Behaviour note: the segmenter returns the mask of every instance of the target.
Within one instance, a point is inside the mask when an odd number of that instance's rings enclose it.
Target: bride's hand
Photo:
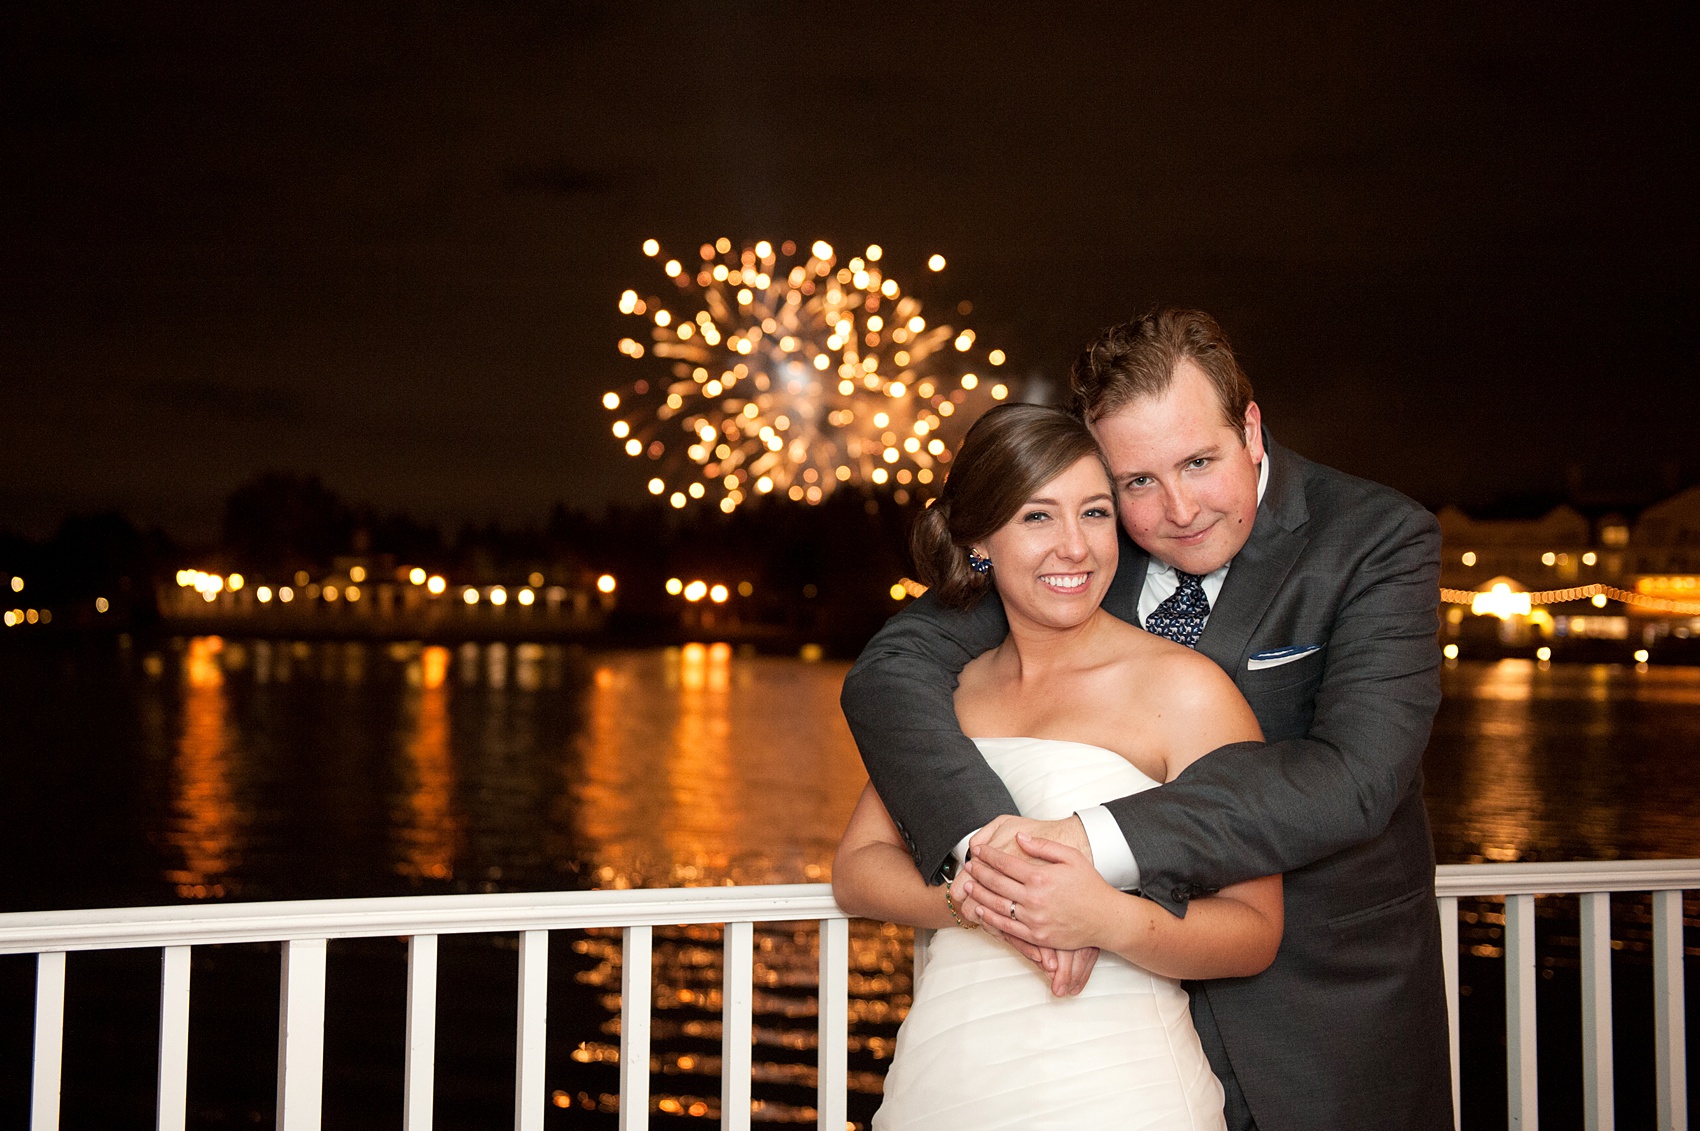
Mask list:
[[[980,923],[988,935],[1006,943],[1040,968],[1048,976],[1053,994],[1057,996],[1072,996],[1081,992],[1090,976],[1098,954],[1096,946],[1074,951],[1060,951],[1050,947],[1036,946],[1026,941],[1003,934],[994,927],[981,922],[981,909],[970,893],[972,885],[965,872],[951,883],[951,895],[962,919],[969,923]]]
[[[1000,932],[988,922],[980,922],[988,936],[1004,942],[1038,966],[1049,979],[1051,992],[1057,997],[1077,995],[1084,989],[1093,969],[1100,950],[1096,947],[1087,947],[1076,950],[1060,950],[1036,945]],[[959,903],[964,919],[974,916],[974,921],[980,921],[976,905],[971,898],[965,898]]]
[[[1017,844],[1024,856],[988,847],[976,850],[968,867],[969,883],[963,886],[980,924],[1014,941],[1057,950],[1076,950],[1097,945],[1103,936],[1099,915],[1111,890],[1082,853],[1066,845],[1020,833]]]

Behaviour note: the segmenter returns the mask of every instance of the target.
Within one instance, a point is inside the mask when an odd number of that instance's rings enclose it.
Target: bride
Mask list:
[[[1181,980],[1258,974],[1273,960],[1283,931],[1280,876],[1247,881],[1192,902],[1184,918],[1105,884],[1084,856],[1052,841],[1023,839],[1029,860],[1002,862],[1046,889],[1044,915],[1068,927],[1077,952],[1044,952],[1042,969],[978,923],[978,911],[1020,920],[1020,903],[960,875],[948,887],[929,887],[916,871],[900,832],[870,784],[857,804],[833,864],[833,889],[840,906],[852,914],[938,930],[896,1046],[875,1128],[1222,1128],[1222,1093],[1194,1033]],[[954,698],[958,717],[1027,817],[1058,820],[1081,808],[1167,782],[1198,757],[1224,744],[1262,739],[1253,714],[1225,674],[1209,658],[1132,626],[1098,609],[1117,564],[1117,521],[1109,476],[1085,425],[1059,410],[1008,404],[985,413],[965,437],[940,498],[919,518],[911,539],[917,570],[940,602],[962,609],[994,585],[1010,624],[1003,644],[966,665]]]

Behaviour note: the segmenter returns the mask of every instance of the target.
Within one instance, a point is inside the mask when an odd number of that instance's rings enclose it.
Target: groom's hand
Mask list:
[[[984,849],[989,848],[1008,853],[1026,854],[1026,850],[1017,840],[1018,835],[1025,833],[1030,837],[1046,839],[1072,848],[1084,856],[1088,863],[1092,863],[1092,852],[1083,825],[1078,816],[1072,815],[1065,819],[1053,821],[1040,821],[1013,815],[1003,815],[995,818],[976,833],[970,842],[969,854],[970,860]]]
[[[1058,965],[1051,978],[1051,991],[1055,997],[1078,995],[1086,984],[1095,965],[1099,952],[1098,947],[1087,947],[1074,950],[1055,950]]]

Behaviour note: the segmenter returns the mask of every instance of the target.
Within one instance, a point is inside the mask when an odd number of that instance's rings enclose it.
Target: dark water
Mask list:
[[[447,648],[193,638],[157,644],[0,653],[0,908],[22,910],[167,902],[821,880],[863,777],[835,701],[845,665],[735,654],[723,646],[606,654],[532,645]],[[1507,663],[1454,665],[1426,764],[1427,796],[1442,862],[1700,856],[1700,669]],[[151,1125],[157,952],[71,956],[65,1127]],[[269,1126],[275,1070],[276,948],[224,947],[196,951],[191,1090],[194,1126]],[[438,1081],[438,1127],[495,1127],[512,1121],[513,939],[466,935],[444,939]],[[399,939],[332,944],[325,1126],[394,1126],[400,1115],[403,948]],[[618,940],[612,933],[558,933],[551,948],[551,1125],[612,1126],[608,1096],[616,1091]],[[658,933],[657,1123],[717,1115],[719,954],[715,930]],[[813,1122],[813,931],[781,927],[758,932],[758,1116],[776,1122]],[[908,990],[907,932],[857,924],[852,1008],[853,1116],[865,1122]],[[1484,904],[1464,929],[1468,1126],[1503,1126],[1496,909]],[[17,1125],[26,1105],[32,960],[0,958],[0,1125]],[[1574,1016],[1574,926],[1562,901],[1543,901],[1543,1010]],[[1623,995],[1646,979],[1644,908],[1627,899],[1619,910]],[[1542,1063],[1555,1065],[1549,1126],[1568,1126],[1567,1032],[1542,1030]],[[1620,1093],[1632,1090],[1643,1039],[1622,1037]],[[1618,1026],[1638,1008],[1626,995]]]
[[[596,655],[536,644],[429,647],[331,643],[233,642],[193,637],[154,651],[3,656],[1,682],[11,703],[0,752],[13,783],[0,812],[0,899],[8,910],[151,903],[198,898],[270,899],[721,882],[781,882],[819,879],[863,778],[836,704],[844,667],[732,654],[725,646]]]

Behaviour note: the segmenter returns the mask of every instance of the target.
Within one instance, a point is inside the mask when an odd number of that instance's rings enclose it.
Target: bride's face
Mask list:
[[[1051,627],[1069,627],[1083,622],[1096,610],[1114,574],[1118,557],[1116,516],[1110,482],[1099,460],[1089,455],[1037,490],[1007,523],[975,548],[993,562],[992,579],[1012,621],[1020,619]]]

